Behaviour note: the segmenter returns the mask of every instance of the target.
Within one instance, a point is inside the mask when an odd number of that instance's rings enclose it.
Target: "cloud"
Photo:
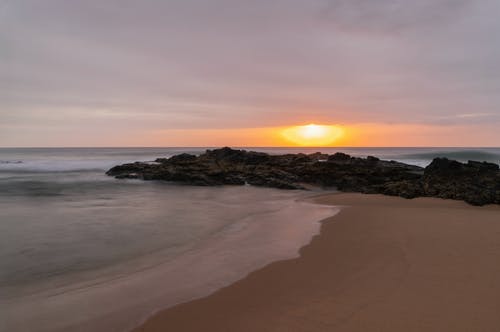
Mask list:
[[[500,10],[500,4],[494,0],[425,0],[414,2],[399,0],[259,0],[253,1],[231,0],[147,0],[143,1],[121,0],[76,0],[17,0],[0,7],[0,121],[15,126],[72,126],[77,123],[105,128],[110,132],[146,128],[242,128],[290,125],[308,122],[347,123],[377,122],[440,123],[499,122],[500,88],[500,42],[490,34],[500,28],[496,13]],[[30,131],[12,131],[10,135],[25,135],[36,141]],[[489,116],[461,117],[456,114],[493,114]]]
[[[467,1],[463,0],[423,0],[411,2],[404,0],[327,0],[327,4],[321,14],[322,17],[328,20],[335,26],[342,30],[351,32],[370,33],[398,33],[405,30],[428,28],[430,24],[434,27],[445,24],[466,13]]]
[[[465,114],[458,114],[457,117],[460,118],[477,118],[484,117],[495,116],[495,114],[491,113],[467,113]]]

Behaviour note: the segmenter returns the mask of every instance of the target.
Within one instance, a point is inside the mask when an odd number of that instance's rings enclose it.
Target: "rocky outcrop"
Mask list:
[[[426,168],[390,161],[381,160],[375,157],[359,158],[342,153],[327,155],[322,153],[273,155],[259,152],[232,149],[227,147],[208,151],[198,156],[187,154],[182,154],[167,158],[160,158],[152,163],[138,162],[116,166],[109,170],[106,174],[120,178],[134,178],[146,180],[162,180],[201,186],[232,185],[242,185],[246,184],[284,189],[303,189],[305,185],[314,185],[324,187],[334,187],[341,191],[384,194],[411,198],[423,196],[447,198],[463,200],[475,205],[500,204],[500,172],[497,164],[485,163],[471,161],[466,164],[443,158],[437,158]]]
[[[489,203],[493,203],[500,204],[500,178],[499,165],[491,163],[483,162],[470,161],[466,164],[444,158],[435,158],[430,165],[425,168],[424,175],[422,179],[422,188],[426,196],[463,200],[474,205],[481,205]]]

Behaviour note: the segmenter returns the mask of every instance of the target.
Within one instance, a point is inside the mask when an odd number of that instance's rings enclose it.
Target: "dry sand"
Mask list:
[[[300,258],[273,263],[228,287],[220,290],[208,297],[176,306],[158,313],[135,331],[282,331],[401,332],[444,331],[491,332],[500,331],[500,206],[473,207],[461,202],[422,198],[413,200],[375,195],[339,194],[317,197],[318,202],[345,206],[339,214],[324,221],[320,235],[315,237],[311,243],[302,249]]]

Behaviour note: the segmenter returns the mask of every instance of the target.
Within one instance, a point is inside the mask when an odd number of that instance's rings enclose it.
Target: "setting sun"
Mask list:
[[[308,124],[310,125],[296,126],[284,129],[282,132],[282,136],[293,143],[302,146],[323,146],[331,144],[335,142],[339,138],[343,135],[343,129],[337,126],[325,125]]]

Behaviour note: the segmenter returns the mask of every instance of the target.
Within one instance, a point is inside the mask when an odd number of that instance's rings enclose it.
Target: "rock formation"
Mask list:
[[[425,196],[463,200],[473,205],[500,204],[500,176],[499,165],[490,163],[470,161],[466,164],[444,158],[435,158],[426,169],[394,161],[384,161],[375,157],[359,158],[342,153],[327,155],[322,153],[273,155],[259,152],[232,149],[227,147],[208,151],[198,156],[187,154],[182,154],[167,158],[159,158],[153,163],[138,162],[115,166],[105,174],[119,178],[134,178],[146,180],[162,180],[201,186],[234,185],[242,185],[246,184],[284,189],[304,189],[304,185],[314,185],[324,187],[334,187],[341,191],[384,194],[411,198]]]

